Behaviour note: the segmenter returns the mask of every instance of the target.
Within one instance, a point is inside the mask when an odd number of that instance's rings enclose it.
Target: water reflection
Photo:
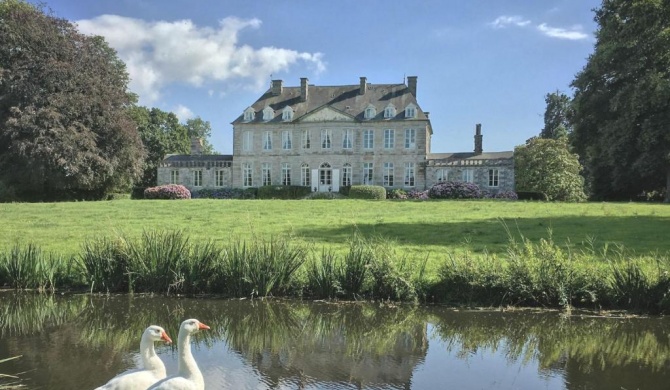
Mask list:
[[[440,308],[394,307],[365,304],[341,304],[270,301],[171,298],[152,296],[94,296],[90,295],[54,296],[0,292],[0,359],[21,354],[23,358],[0,364],[0,373],[20,373],[29,389],[91,389],[136,364],[140,335],[149,323],[163,326],[175,338],[183,318],[199,318],[212,327],[212,331],[199,333],[194,340],[194,354],[206,379],[208,389],[232,388],[237,389],[396,389],[465,388],[638,389],[667,387],[670,357],[668,320],[661,318],[612,319],[583,316],[564,317],[557,313],[457,311]],[[169,372],[176,370],[176,346],[157,345],[157,350]]]

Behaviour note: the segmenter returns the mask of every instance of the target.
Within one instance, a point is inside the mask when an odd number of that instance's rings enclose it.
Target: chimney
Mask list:
[[[416,98],[417,94],[417,76],[408,76],[407,78],[409,92],[410,91]]]
[[[475,139],[475,146],[474,150],[475,154],[482,154],[483,152],[483,137],[481,133],[481,124],[476,124],[476,133],[474,137]]]
[[[191,137],[191,155],[202,155],[202,146],[203,146],[202,142],[202,138],[197,137],[193,136],[195,137]]]
[[[429,118],[430,112],[428,112],[424,111],[424,115],[425,115],[428,120]]]
[[[280,96],[283,91],[283,84],[282,80],[272,80],[271,94],[274,96]]]
[[[366,77],[360,77],[360,89],[359,93],[360,95],[364,95],[366,93],[367,89],[367,84]]]
[[[308,78],[301,78],[301,101],[303,102],[307,101],[308,95]]]

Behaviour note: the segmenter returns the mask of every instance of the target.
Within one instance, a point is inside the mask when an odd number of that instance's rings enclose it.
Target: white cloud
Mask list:
[[[504,28],[510,26],[510,25],[520,27],[524,27],[530,24],[532,22],[529,20],[527,20],[522,17],[517,15],[513,16],[508,16],[502,15],[504,16],[500,16],[490,23],[491,26],[495,28]]]
[[[265,87],[270,74],[285,71],[297,63],[305,63],[317,72],[322,72],[326,67],[322,53],[306,53],[284,48],[268,47],[255,48],[238,43],[238,33],[245,28],[259,28],[262,22],[257,19],[240,19],[231,17],[221,20],[218,28],[200,27],[189,20],[148,22],[143,20],[114,15],[103,15],[92,19],[77,21],[79,29],[83,33],[103,36],[118,53],[120,58],[125,62],[131,78],[130,87],[133,92],[138,93],[143,102],[150,103],[159,99],[163,87],[175,83],[185,83],[198,86],[214,81],[225,81],[247,79],[256,90]]]
[[[537,28],[540,32],[547,36],[554,38],[560,39],[575,40],[581,40],[585,39],[589,37],[589,35],[583,32],[581,26],[573,26],[572,28],[568,29],[553,27],[548,26],[545,22],[537,26]]]
[[[172,111],[177,117],[180,121],[180,122],[184,122],[188,119],[190,119],[194,117],[195,116],[192,110],[187,107],[183,105],[179,104]]]

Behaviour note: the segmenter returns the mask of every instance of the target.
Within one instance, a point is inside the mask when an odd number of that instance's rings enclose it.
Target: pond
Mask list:
[[[176,342],[179,324],[183,319],[196,318],[212,328],[195,335],[191,344],[195,358],[205,378],[206,389],[650,389],[667,388],[670,381],[670,320],[665,318],[611,318],[583,315],[566,316],[556,312],[455,310],[447,308],[380,304],[311,302],[276,300],[249,300],[168,298],[156,296],[41,295],[1,291],[0,296],[0,360],[18,355],[22,357],[0,364],[0,374],[17,374],[26,389],[93,389],[117,374],[134,367],[138,360],[139,338],[149,324],[161,325]],[[171,374],[177,366],[177,346],[156,343],[157,352]]]

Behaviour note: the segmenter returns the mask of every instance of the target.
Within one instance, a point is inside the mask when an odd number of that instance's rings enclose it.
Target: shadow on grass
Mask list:
[[[523,236],[534,242],[542,238],[548,238],[551,232],[554,242],[562,246],[566,244],[575,249],[589,249],[593,246],[599,252],[605,245],[620,244],[628,251],[633,251],[639,255],[658,253],[664,254],[670,251],[670,218],[643,216],[604,216],[593,217],[587,216],[569,216],[554,218],[528,218],[479,220],[470,222],[450,222],[447,217],[443,223],[386,223],[382,221],[353,225],[340,225],[317,230],[296,228],[295,233],[318,244],[346,243],[355,230],[366,236],[377,235],[394,241],[401,245],[416,246],[428,245],[449,248],[466,248],[476,252],[502,253],[506,250],[509,238],[506,226],[517,241]]]

